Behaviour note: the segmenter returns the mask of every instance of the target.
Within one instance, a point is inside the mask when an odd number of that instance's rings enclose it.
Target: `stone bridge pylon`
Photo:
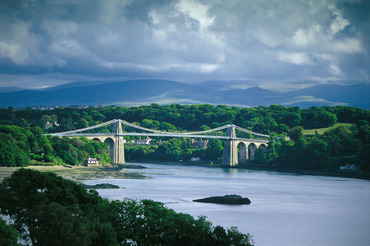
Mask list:
[[[112,133],[114,133],[114,140],[113,138],[114,145],[113,158],[112,163],[116,163],[123,164],[125,163],[124,150],[124,138],[122,135],[122,126],[121,121],[118,121],[114,123],[112,127]]]
[[[124,143],[125,141],[123,136],[122,125],[120,119],[112,124],[112,129],[111,134],[104,135],[96,134],[85,135],[86,138],[108,143],[109,146],[108,153],[111,159],[111,163],[114,164],[125,164],[124,147]]]
[[[255,155],[257,149],[261,146],[267,147],[266,145],[268,141],[264,140],[252,139],[243,139],[237,138],[235,130],[236,126],[234,125],[230,125],[226,130],[226,135],[230,139],[225,140],[223,153],[221,165],[230,167],[237,166],[240,164],[246,164],[249,159],[254,159]],[[238,149],[239,146],[239,151]]]

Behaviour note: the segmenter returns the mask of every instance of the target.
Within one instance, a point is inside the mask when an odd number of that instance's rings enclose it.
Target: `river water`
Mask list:
[[[290,174],[262,171],[253,171],[242,169],[217,168],[174,165],[140,164],[147,169],[129,169],[130,172],[139,172],[149,179],[110,179],[85,181],[86,184],[111,183],[125,188],[119,189],[97,190],[102,197],[121,200],[125,197],[136,199],[150,199],[161,202],[178,212],[187,213],[197,217],[204,214],[214,225],[221,225],[225,227],[237,226],[240,232],[252,234],[256,246],[281,245],[346,245],[366,246],[370,245],[370,181],[354,179]],[[211,196],[221,196],[229,194],[238,194],[251,200],[251,205],[221,205],[191,202],[192,200]]]

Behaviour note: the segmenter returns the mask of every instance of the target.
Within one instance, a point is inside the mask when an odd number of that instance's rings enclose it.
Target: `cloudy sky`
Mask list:
[[[174,80],[184,82],[196,82],[208,80],[240,80],[245,79],[259,81],[300,82],[310,80],[322,82],[331,81],[349,82],[358,81],[370,81],[370,0],[191,0],[10,0],[0,0],[0,86],[41,87],[76,81],[157,78]]]

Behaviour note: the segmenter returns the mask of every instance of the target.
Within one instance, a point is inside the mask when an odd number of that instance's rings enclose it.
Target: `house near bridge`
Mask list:
[[[84,164],[84,166],[98,165],[99,163],[99,161],[95,158],[89,158],[91,157],[87,158]]]
[[[135,144],[140,145],[150,145],[151,143],[151,141],[152,139],[148,137],[144,138],[146,139],[138,140],[137,141],[136,139]]]

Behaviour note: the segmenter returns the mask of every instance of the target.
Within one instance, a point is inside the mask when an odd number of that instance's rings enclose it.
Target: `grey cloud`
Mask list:
[[[269,1],[265,0],[247,1],[240,0],[226,1],[173,1],[169,0],[157,1],[119,0],[106,1],[100,0],[90,1],[86,0],[70,1],[1,1],[0,30],[2,34],[0,38],[0,84],[9,83],[10,77],[14,78],[14,84],[24,80],[6,76],[8,74],[23,76],[30,74],[54,74],[63,78],[82,77],[123,77],[132,78],[146,77],[175,79],[183,81],[197,81],[205,79],[230,79],[247,78],[289,80],[299,80],[315,77],[323,79],[327,78],[369,80],[369,35],[370,7],[368,1],[327,0],[323,1]]]

